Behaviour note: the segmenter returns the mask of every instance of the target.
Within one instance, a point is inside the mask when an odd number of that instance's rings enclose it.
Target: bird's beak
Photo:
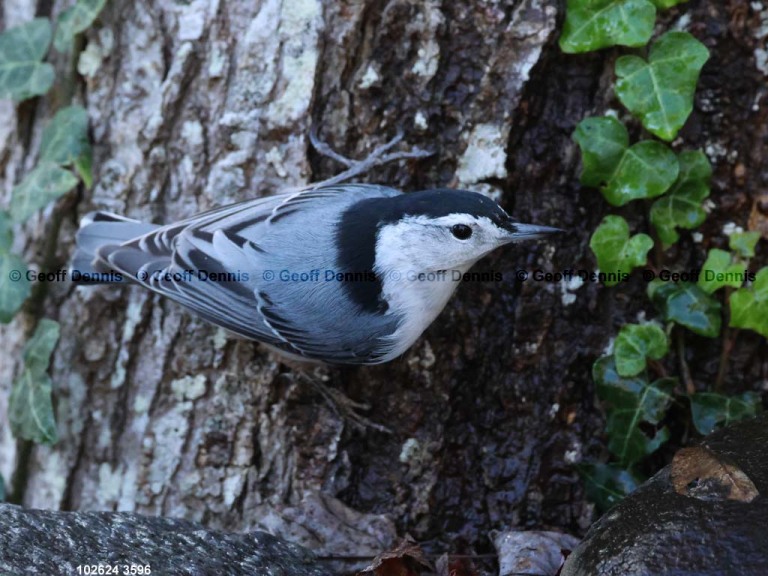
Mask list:
[[[511,222],[508,227],[509,234],[507,238],[507,242],[514,243],[543,238],[551,234],[563,232],[563,230],[552,227],[524,224],[515,222]]]

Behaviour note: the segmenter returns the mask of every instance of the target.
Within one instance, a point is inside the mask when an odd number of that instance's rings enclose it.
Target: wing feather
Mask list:
[[[137,282],[176,301],[206,319],[239,335],[266,343],[293,354],[337,363],[371,363],[381,356],[381,340],[374,338],[353,341],[326,315],[313,325],[299,315],[313,309],[307,302],[310,290],[322,303],[331,304],[325,287],[301,287],[265,281],[264,273],[278,271],[280,265],[298,266],[301,261],[287,245],[297,240],[286,233],[305,234],[308,226],[325,226],[328,244],[332,242],[333,223],[321,220],[341,213],[345,206],[364,198],[400,194],[396,190],[372,185],[346,185],[329,187],[308,188],[292,193],[256,199],[216,209],[158,229],[118,246],[105,247],[98,252],[98,257]],[[325,257],[332,263],[335,256],[321,255],[314,245],[308,252],[318,267]],[[389,318],[382,327],[389,334],[396,329],[396,320]],[[344,314],[354,315],[354,310],[344,311],[340,302],[332,302]],[[208,274],[209,280],[202,279],[201,273]]]

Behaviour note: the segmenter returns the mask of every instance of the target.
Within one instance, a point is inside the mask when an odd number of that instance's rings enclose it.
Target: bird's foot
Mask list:
[[[393,434],[390,429],[363,416],[359,411],[367,411],[372,408],[369,404],[355,401],[340,391],[327,384],[330,379],[327,373],[327,368],[318,365],[310,373],[305,370],[297,372],[304,380],[311,384],[318,393],[322,396],[326,403],[337,416],[362,430],[370,429],[389,434]]]
[[[431,156],[434,152],[415,147],[408,151],[389,152],[393,148],[403,140],[404,134],[400,129],[396,136],[389,141],[377,147],[364,160],[355,160],[345,157],[334,150],[325,142],[319,139],[316,128],[314,125],[310,131],[310,142],[319,153],[336,161],[347,167],[345,171],[329,179],[313,184],[313,187],[332,185],[347,181],[376,167],[395,161],[403,159],[422,158]]]

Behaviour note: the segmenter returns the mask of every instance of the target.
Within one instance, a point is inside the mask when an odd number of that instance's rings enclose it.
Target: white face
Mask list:
[[[457,213],[437,218],[422,216],[407,217],[395,224],[386,225],[380,230],[377,245],[377,266],[392,269],[403,267],[409,270],[423,271],[454,270],[466,271],[478,260],[495,249],[512,241],[511,234],[495,225],[489,218]]]
[[[387,359],[393,358],[404,352],[414,342],[441,311],[459,283],[453,270],[464,273],[480,258],[511,240],[510,233],[499,228],[489,218],[457,213],[438,218],[430,218],[425,216],[407,217],[394,224],[384,225],[377,235],[375,271],[382,276],[383,295],[390,305],[389,312],[401,314],[401,322],[396,332],[390,337],[392,349]]]
[[[389,337],[391,349],[384,361],[396,357],[410,347],[441,311],[461,280],[462,274],[452,274],[451,271],[467,272],[476,261],[497,248],[506,244],[537,238],[556,230],[548,228],[515,223],[513,233],[496,225],[487,217],[461,213],[454,213],[442,217],[408,216],[393,224],[386,224],[378,231],[374,269],[382,280],[382,295],[389,305],[388,313],[400,315],[400,323],[397,330]]]

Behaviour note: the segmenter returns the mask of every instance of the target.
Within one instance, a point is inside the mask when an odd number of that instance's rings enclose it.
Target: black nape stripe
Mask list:
[[[511,226],[510,218],[498,204],[481,194],[469,191],[448,189],[436,189],[411,193],[407,193],[392,197],[364,199],[350,206],[344,213],[338,225],[336,236],[338,251],[336,264],[339,272],[350,272],[369,273],[373,280],[341,283],[350,298],[364,310],[371,313],[383,313],[387,308],[387,304],[382,298],[382,280],[373,274],[375,259],[375,248],[378,230],[384,225],[397,222],[407,216],[423,216],[438,218],[452,214],[464,214],[487,217],[499,227],[507,229]]]
[[[382,217],[388,209],[389,198],[372,198],[362,200],[349,207],[343,214],[336,231],[336,242],[338,249],[336,261],[336,273],[345,275],[350,280],[338,282],[350,298],[364,311],[370,313],[384,313],[388,307],[382,296],[383,285],[380,278],[375,275],[374,270],[377,233]]]

